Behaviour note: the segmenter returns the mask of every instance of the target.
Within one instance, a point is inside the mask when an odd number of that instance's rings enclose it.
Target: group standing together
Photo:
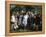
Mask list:
[[[20,11],[15,11],[12,13],[11,20],[11,30],[13,31],[17,31],[15,30],[19,31],[20,29],[20,31],[22,30],[25,31],[23,30],[32,31],[43,30],[41,29],[42,25],[42,16],[40,12],[38,13],[33,13],[33,11],[26,11],[22,10]]]

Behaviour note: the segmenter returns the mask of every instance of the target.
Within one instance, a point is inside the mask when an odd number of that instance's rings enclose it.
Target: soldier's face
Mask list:
[[[13,12],[13,15],[16,15],[16,12]]]
[[[28,14],[31,14],[30,10],[29,12],[28,10]]]
[[[22,10],[21,12],[22,14],[26,12],[27,11]]]
[[[18,14],[19,14],[18,10],[17,13]]]
[[[36,16],[33,17],[36,18]]]

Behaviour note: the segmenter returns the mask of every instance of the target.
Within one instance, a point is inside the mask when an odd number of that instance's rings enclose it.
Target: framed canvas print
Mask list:
[[[36,34],[40,34],[45,33],[45,4],[44,3],[40,3],[30,2],[26,2],[14,1],[6,1],[5,4],[6,2],[6,7],[5,5],[6,11],[5,9],[6,13],[5,11],[6,15],[5,14],[6,18],[6,28],[5,26],[6,30],[6,36],[19,35],[29,35],[33,34],[31,35]]]

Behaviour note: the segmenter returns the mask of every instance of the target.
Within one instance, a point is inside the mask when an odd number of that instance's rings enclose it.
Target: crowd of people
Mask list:
[[[34,12],[30,10],[27,10],[29,11],[23,10],[19,11],[14,11],[11,16],[11,31],[21,31],[19,32],[24,31],[41,31],[42,29],[42,13],[38,12],[40,13],[34,13],[36,12],[32,13]]]

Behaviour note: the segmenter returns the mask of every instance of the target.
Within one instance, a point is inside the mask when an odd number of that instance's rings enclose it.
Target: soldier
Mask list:
[[[23,20],[24,28],[26,29],[27,24],[27,20],[29,16],[28,13],[29,12],[26,12],[23,18],[25,18]]]
[[[17,22],[17,18],[15,17],[17,17],[15,12],[14,11],[11,17],[11,30],[13,31],[17,28],[18,28]]]
[[[27,20],[27,29],[31,31],[33,30],[34,24],[34,16],[33,12],[29,10],[28,13],[29,16]]]

